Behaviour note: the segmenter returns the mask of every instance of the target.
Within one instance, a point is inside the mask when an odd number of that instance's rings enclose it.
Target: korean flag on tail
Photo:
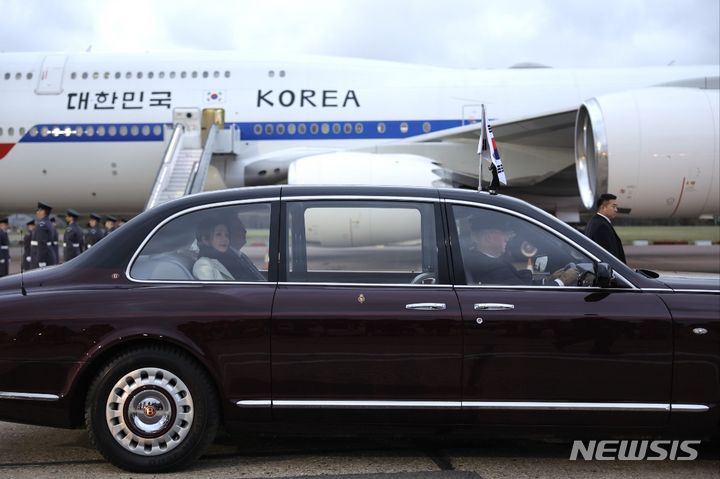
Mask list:
[[[493,133],[492,129],[487,120],[485,106],[482,104],[482,128],[477,153],[480,155],[482,160],[486,160],[495,167],[500,184],[507,185],[507,182],[499,151]]]

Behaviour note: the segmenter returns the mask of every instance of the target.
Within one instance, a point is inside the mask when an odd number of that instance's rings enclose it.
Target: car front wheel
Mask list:
[[[161,472],[183,468],[196,460],[214,439],[218,424],[218,406],[214,388],[207,378],[207,373],[193,359],[178,351],[162,347],[147,347],[127,351],[114,358],[96,376],[89,390],[85,415],[87,428],[92,442],[105,458],[120,468],[133,472]]]

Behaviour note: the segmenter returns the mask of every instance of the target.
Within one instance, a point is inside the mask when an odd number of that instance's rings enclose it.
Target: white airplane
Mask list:
[[[0,53],[0,212],[32,211],[38,199],[62,209],[70,207],[85,211],[128,213],[141,211],[168,172],[163,154],[172,147],[174,126],[181,125],[182,148],[200,151],[213,122],[221,128],[209,148],[213,154],[205,189],[280,183],[351,183],[477,186],[480,106],[485,104],[501,153],[509,185],[502,192],[522,197],[572,222],[604,191],[616,194],[623,209],[634,217],[691,217],[720,214],[720,119],[718,66],[611,69],[556,69],[527,66],[502,70],[463,70],[354,59],[326,58],[264,59],[243,57],[233,52],[199,52],[182,54]]]

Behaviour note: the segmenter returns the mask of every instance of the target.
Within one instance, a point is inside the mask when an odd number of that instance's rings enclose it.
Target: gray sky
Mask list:
[[[0,51],[84,51],[91,45],[93,51],[241,50],[271,54],[315,54],[369,58],[456,67],[501,68],[521,62],[535,62],[557,67],[592,67],[711,64],[720,63],[720,0],[313,0],[0,0]]]

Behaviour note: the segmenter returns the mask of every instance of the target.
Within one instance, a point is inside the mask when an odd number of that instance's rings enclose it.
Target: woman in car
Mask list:
[[[245,257],[240,255],[231,248],[231,236],[230,229],[226,223],[219,219],[206,219],[197,229],[196,237],[199,250],[199,256],[193,267],[193,274],[198,280],[217,281],[258,281],[261,277],[252,263]]]

